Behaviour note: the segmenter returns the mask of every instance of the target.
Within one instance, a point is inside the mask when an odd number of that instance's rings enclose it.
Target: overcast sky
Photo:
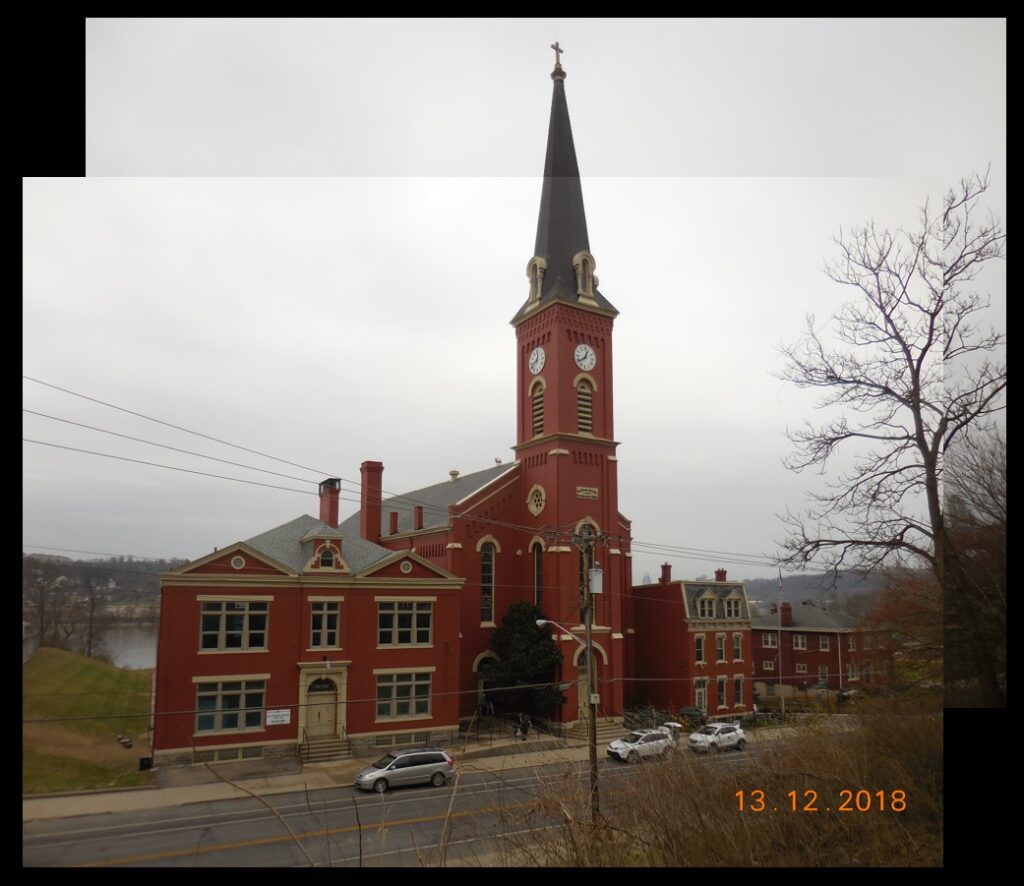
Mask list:
[[[511,318],[527,296],[526,264],[533,254],[551,96],[552,41],[559,39],[590,237],[602,291],[621,312],[615,324],[615,428],[619,446],[619,500],[637,541],[739,554],[636,554],[635,581],[667,559],[681,578],[727,567],[734,578],[766,577],[783,530],[774,515],[799,503],[817,479],[785,471],[786,429],[813,415],[814,398],[777,381],[779,344],[795,340],[808,312],[823,320],[851,295],[821,273],[840,227],[870,220],[887,227],[913,224],[921,204],[965,174],[992,166],[988,205],[1005,221],[1005,22],[1000,20],[386,20],[100,20],[87,22],[87,178],[24,181],[24,373],[32,378],[295,463],[289,465],[225,446],[26,380],[25,409],[285,474],[283,478],[170,451],[25,413],[25,438],[287,487],[272,489],[24,442],[24,542],[29,553],[51,548],[190,559],[317,509],[315,483],[328,474],[357,481],[363,459],[383,461],[385,490],[399,493],[514,458],[516,350]],[[1001,273],[987,280],[998,303],[992,321],[1005,325],[1005,285]]]

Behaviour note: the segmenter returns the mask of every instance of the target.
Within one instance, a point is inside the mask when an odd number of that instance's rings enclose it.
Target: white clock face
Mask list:
[[[576,347],[574,354],[574,358],[577,366],[584,371],[590,371],[596,364],[596,355],[593,349],[588,344],[581,344]]]
[[[546,357],[543,347],[536,347],[531,353],[529,358],[528,365],[530,372],[535,375],[539,373],[544,368]]]

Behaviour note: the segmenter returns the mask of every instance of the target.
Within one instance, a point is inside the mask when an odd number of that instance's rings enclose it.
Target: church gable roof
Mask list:
[[[313,554],[314,538],[340,538],[342,542],[342,557],[354,575],[362,572],[374,564],[392,555],[391,551],[359,537],[357,530],[355,533],[337,530],[310,515],[304,515],[249,539],[244,543],[292,569],[296,575],[302,573]]]
[[[398,532],[412,531],[414,527],[414,508],[418,505],[423,506],[423,529],[447,525],[449,507],[475,494],[498,478],[517,469],[519,463],[514,462],[495,466],[393,497],[384,499],[381,506],[381,535],[389,535],[389,512],[398,512]],[[360,515],[357,511],[340,523],[339,528],[348,538],[359,533]]]

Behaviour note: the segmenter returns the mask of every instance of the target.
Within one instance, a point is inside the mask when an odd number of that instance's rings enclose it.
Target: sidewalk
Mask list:
[[[235,783],[228,784],[206,770],[214,780],[188,785],[23,797],[23,822],[103,813],[130,812],[172,806],[292,792],[352,785],[357,772],[378,757],[297,766],[287,773],[236,778],[232,776],[232,763],[211,767]],[[556,739],[538,735],[522,743],[509,738],[495,739],[490,745],[455,747],[453,754],[458,772],[491,771],[561,762],[574,762],[588,759],[589,749],[586,742]],[[202,768],[195,766],[188,769],[195,771]]]
[[[291,771],[257,776],[237,776],[237,764],[221,764],[215,768],[235,784],[229,784],[216,778],[208,767],[184,767],[178,775],[179,780],[205,778],[204,782],[176,786],[23,797],[23,822],[102,813],[127,812],[189,804],[328,788],[351,786],[358,771],[378,758],[368,758],[302,765],[290,762]],[[471,744],[453,749],[457,772],[499,771],[545,764],[581,762],[589,760],[589,747],[586,741],[571,739],[556,739],[536,734],[524,742],[502,737],[487,744]],[[748,732],[748,741],[756,744],[796,735],[794,727],[767,727]],[[604,759],[605,747],[599,744],[597,757]],[[834,724],[832,728],[843,728],[842,724]]]

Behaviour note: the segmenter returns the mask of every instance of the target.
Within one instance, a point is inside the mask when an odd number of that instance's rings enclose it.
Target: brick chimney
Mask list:
[[[723,568],[715,569],[715,582],[725,582],[727,579],[727,570]]]
[[[320,508],[320,520],[333,528],[337,528],[339,524],[339,508],[340,478],[327,478],[319,484]]]
[[[414,508],[414,529],[418,530],[423,528],[423,505],[416,505]]]
[[[399,515],[397,511],[391,511],[389,514],[389,534],[393,535],[398,532],[398,519]]]
[[[787,601],[781,602],[781,625],[784,627],[792,626],[793,623],[792,610],[791,604]]]
[[[671,582],[671,570],[672,568],[670,563],[664,563],[661,568],[662,572],[660,579],[660,583],[667,584]]]
[[[374,543],[379,542],[381,526],[382,492],[382,480],[383,464],[375,461],[364,461],[361,466],[360,531],[360,536]]]
[[[777,602],[773,600],[770,603],[770,614],[776,614],[778,611],[778,607]]]

